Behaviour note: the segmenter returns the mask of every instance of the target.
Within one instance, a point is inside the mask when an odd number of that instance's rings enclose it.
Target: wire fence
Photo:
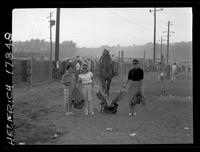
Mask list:
[[[119,83],[120,81],[121,85],[126,81],[127,81],[127,78],[129,70],[131,70],[132,66],[132,63],[133,59],[137,59],[139,62],[139,67],[142,69],[144,69],[145,65],[145,51],[121,51],[119,52],[118,69],[118,73],[116,77],[115,77],[118,81]]]
[[[51,81],[51,76],[52,78],[51,71],[51,63],[49,58],[47,54],[36,53],[30,52],[32,53],[28,53],[21,55],[23,56],[15,55],[14,54],[13,65],[14,63],[13,74],[13,84],[26,84],[31,86],[31,87],[42,83]]]
[[[30,64],[30,81],[31,86],[35,86],[35,85],[51,81],[51,63],[49,59],[49,58],[46,57],[41,54],[35,54],[31,53]]]
[[[36,85],[43,84],[41,83],[51,82],[53,76],[54,80],[59,80],[64,73],[62,71],[63,67],[65,70],[65,68],[66,67],[60,66],[59,70],[55,70],[55,66],[53,61],[52,66],[52,72],[51,69],[51,63],[49,58],[47,54],[43,54],[35,53],[31,52],[33,53],[30,53],[26,56],[14,58],[13,61],[14,66],[13,71],[13,83],[15,84],[26,83],[32,87]],[[149,59],[145,59],[145,51],[120,51],[119,54],[118,58],[115,59],[115,75],[114,79],[117,79],[118,82],[124,83],[127,79],[128,73],[129,71],[132,67],[132,63],[133,59],[138,59],[139,61],[139,67],[143,69],[145,73],[146,72],[151,72],[153,68],[152,69],[153,62]],[[188,75],[193,72],[192,71],[192,62],[181,61],[177,61],[178,65],[177,64],[177,69],[178,73],[184,73]],[[98,69],[97,62],[95,59],[91,64],[91,71],[95,73],[98,73]],[[170,67],[168,71],[168,74],[170,78]],[[61,66],[63,61],[60,61]],[[159,71],[158,69],[157,72]]]

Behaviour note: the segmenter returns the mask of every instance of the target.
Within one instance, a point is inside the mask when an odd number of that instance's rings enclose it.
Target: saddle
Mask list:
[[[98,91],[97,93],[96,91],[96,96],[97,96],[99,100],[101,100],[100,106],[101,104],[101,109],[100,111],[105,113],[108,114],[112,114],[117,113],[118,104],[116,103],[118,102],[122,99],[123,95],[123,93],[121,90],[117,95],[112,101],[110,105],[109,106],[106,99],[100,91]]]
[[[117,113],[118,104],[116,103],[114,104],[108,105],[104,105],[103,112],[107,114],[112,114]]]

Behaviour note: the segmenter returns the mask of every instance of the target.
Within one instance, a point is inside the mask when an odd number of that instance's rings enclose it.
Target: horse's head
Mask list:
[[[109,54],[109,50],[104,49],[103,52],[103,56],[105,54]]]
[[[109,53],[109,51],[107,51],[102,55],[101,59],[102,58],[100,65],[101,64],[110,64],[112,61],[112,59]]]

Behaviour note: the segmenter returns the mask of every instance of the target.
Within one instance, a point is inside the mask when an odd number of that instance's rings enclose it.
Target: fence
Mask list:
[[[132,67],[132,63],[133,59],[138,59],[139,61],[139,67],[143,69],[144,69],[145,65],[145,51],[119,51],[119,58],[118,62],[119,60],[118,69],[118,74],[116,78],[121,84],[122,85],[127,79],[128,73],[129,71]]]
[[[14,68],[13,69],[13,83],[16,84],[23,83],[21,82],[27,83],[31,86],[34,86],[42,83],[51,81],[51,74],[50,61],[48,57],[47,57],[43,54],[35,54],[31,53],[28,57],[24,57],[22,58],[18,57],[13,59]]]
[[[40,84],[42,83],[51,81],[51,64],[49,58],[46,57],[42,55],[38,54],[33,54],[32,52],[30,60],[30,67],[28,71],[29,71],[31,77],[30,78],[30,82],[31,86],[36,86],[34,85]]]
[[[13,75],[12,80],[13,84],[18,84],[24,82],[24,83],[28,82],[28,78],[27,67],[28,63],[30,63],[30,59],[28,58],[14,58],[13,61],[13,66],[14,64],[13,71]]]

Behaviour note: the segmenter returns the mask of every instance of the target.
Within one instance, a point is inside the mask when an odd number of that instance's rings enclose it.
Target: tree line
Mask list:
[[[74,57],[78,55],[80,56],[87,57],[94,57],[98,58],[101,56],[102,52],[105,48],[109,50],[111,55],[118,57],[119,50],[120,51],[144,51],[145,49],[145,58],[148,59],[152,59],[153,55],[153,43],[147,43],[143,45],[137,45],[133,44],[128,46],[120,46],[119,44],[114,46],[104,45],[97,47],[90,48],[88,47],[77,47],[76,43],[72,41],[63,41],[60,45],[59,57],[62,58]],[[50,52],[50,42],[44,40],[36,39],[32,39],[29,41],[14,41],[13,43],[17,51],[13,52],[15,57],[15,54],[26,54],[30,53],[31,50],[36,53],[46,53],[48,56]],[[173,60],[191,60],[192,58],[192,42],[190,41],[188,42],[184,42],[170,43],[169,48],[169,58]],[[156,45],[156,58],[160,58],[161,46],[158,42]],[[166,58],[167,50],[167,45],[163,43],[162,48],[162,52]],[[54,56],[55,46],[55,42],[52,42],[53,58]]]

